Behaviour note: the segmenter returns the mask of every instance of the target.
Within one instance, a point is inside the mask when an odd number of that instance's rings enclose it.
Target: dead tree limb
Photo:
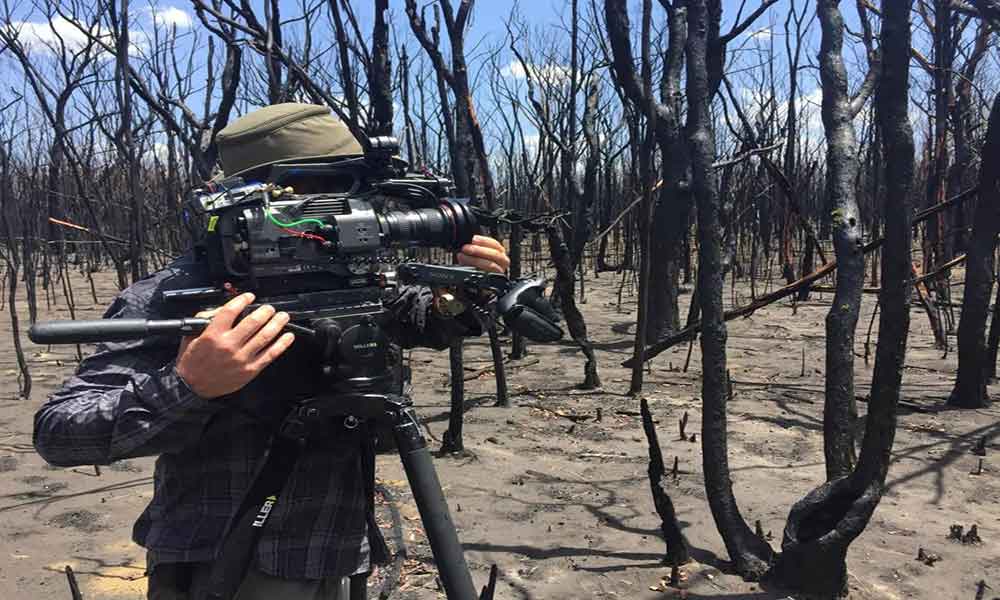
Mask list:
[[[748,317],[758,310],[793,294],[804,286],[810,285],[828,275],[836,269],[837,261],[834,259],[808,275],[790,284],[758,298],[747,305],[725,311],[725,321],[741,317]],[[678,332],[648,346],[644,353],[644,359],[648,361],[677,344],[693,339],[701,330],[701,321],[696,321]],[[978,193],[978,187],[974,187],[946,201],[915,214],[912,221],[914,226],[943,210],[957,205]],[[881,237],[866,243],[862,248],[862,253],[866,254],[880,248],[885,238]],[[625,367],[631,368],[635,359],[629,359],[620,364]]]

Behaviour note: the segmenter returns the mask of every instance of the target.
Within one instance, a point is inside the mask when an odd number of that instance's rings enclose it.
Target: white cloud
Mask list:
[[[60,16],[46,22],[15,21],[6,26],[7,30],[18,38],[22,45],[28,49],[45,48],[58,48],[60,44],[65,44],[68,49],[77,50],[86,45],[88,39],[86,34],[78,28],[76,24]]]
[[[802,144],[817,145],[825,142],[825,134],[821,114],[822,90],[819,86],[796,97],[796,103],[798,142]],[[752,123],[759,117],[770,116],[771,112],[769,105],[772,100],[768,94],[761,95],[761,91],[747,88],[737,90],[737,97],[745,114]],[[778,103],[774,116],[779,126],[783,126],[788,116],[789,101],[787,99]],[[783,137],[774,141],[783,142]]]
[[[179,29],[186,29],[192,27],[193,23],[193,19],[189,13],[179,8],[170,6],[172,7],[150,7],[151,16],[155,24],[167,27],[175,27]]]
[[[526,134],[524,137],[524,143],[528,152],[533,155],[538,150],[540,142],[540,135],[536,133],[534,134]]]
[[[767,42],[771,38],[773,34],[771,28],[766,27],[753,31],[747,34],[747,38],[760,42]]]
[[[515,58],[511,62],[500,68],[500,76],[516,79],[526,79],[529,71],[536,80],[547,83],[559,83],[569,79],[571,72],[568,66],[551,63],[540,65],[528,63],[526,69],[525,64]]]
[[[29,50],[60,52],[63,44],[68,52],[76,52],[87,46],[90,35],[112,46],[114,41],[112,34],[102,30],[100,26],[71,21],[63,17],[59,16],[45,22],[15,21],[5,26],[7,31],[17,38],[24,47]],[[136,55],[149,44],[148,35],[143,32],[132,30],[130,34],[130,55]],[[96,43],[93,49],[93,53],[110,57]]]
[[[157,141],[153,143],[151,147],[147,147],[144,152],[142,158],[146,163],[151,165],[157,162],[164,164],[166,163],[169,157],[169,147],[166,143]]]

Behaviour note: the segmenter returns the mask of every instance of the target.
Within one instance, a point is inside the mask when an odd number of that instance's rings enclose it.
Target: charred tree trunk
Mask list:
[[[703,401],[702,446],[706,491],[712,514],[736,571],[746,579],[758,579],[765,573],[774,553],[769,545],[754,534],[741,515],[732,488],[728,460],[726,404],[728,399],[726,346],[727,332],[723,314],[723,290],[722,233],[719,214],[721,204],[714,173],[715,143],[710,111],[712,92],[708,70],[708,48],[719,41],[711,38],[718,33],[718,22],[709,22],[722,16],[716,3],[710,16],[706,0],[691,0],[688,4],[688,36],[686,45],[688,114],[686,134],[690,149],[692,172],[692,190],[697,206],[699,250],[697,289],[702,315],[702,397]]]
[[[0,191],[0,223],[7,247],[6,252],[2,253],[5,259],[8,297],[6,302],[9,313],[14,350],[18,365],[19,373],[19,396],[29,400],[32,388],[32,379],[27,361],[22,346],[19,319],[17,311],[17,289],[19,277],[19,269],[14,229],[11,225],[7,215],[10,208],[9,202],[11,198],[9,186],[1,186]],[[5,147],[0,147],[0,172],[4,181],[11,181],[9,155]],[[24,231],[21,236],[28,236],[30,232]],[[8,142],[4,139],[1,143],[6,146]]]
[[[814,250],[816,246],[812,239],[807,237],[804,241],[804,250],[800,267],[800,277],[805,276],[813,271],[814,257]],[[809,299],[811,286],[805,286],[799,290],[796,296],[796,301],[805,301]]]
[[[109,12],[116,35],[116,62],[115,80],[119,106],[121,111],[121,121],[118,135],[121,158],[125,165],[128,191],[130,202],[129,254],[131,277],[133,283],[146,275],[146,268],[144,254],[145,239],[144,214],[144,205],[139,189],[138,174],[138,162],[135,153],[134,132],[132,122],[132,90],[129,82],[128,61],[130,44],[129,1],[123,0],[120,14],[113,9]]]
[[[423,13],[423,8],[418,8],[416,0],[406,0],[405,9],[413,33],[431,60],[437,73],[448,85],[454,95],[456,115],[455,140],[459,150],[457,158],[463,162],[459,165],[452,164],[453,172],[458,176],[458,169],[465,169],[469,178],[469,190],[477,201],[482,202],[490,212],[496,208],[496,195],[481,128],[476,113],[472,97],[464,47],[464,38],[473,4],[472,0],[460,0],[456,11],[452,6],[451,0],[439,0],[435,5],[435,24],[429,32]],[[438,18],[438,8],[443,18],[450,45],[450,67],[440,49],[440,26]]]
[[[857,144],[853,120],[854,115],[848,94],[847,72],[843,60],[844,19],[839,7],[840,0],[819,0],[817,6],[822,35],[819,59],[822,84],[822,117],[826,134],[826,191],[837,263],[836,288],[832,304],[826,318],[826,365],[824,419],[824,448],[827,476],[830,480],[850,474],[854,463],[854,447],[850,409],[854,396],[854,339],[860,308],[864,276],[864,256],[862,252],[861,223],[855,184],[859,169]]]
[[[681,77],[684,65],[684,49],[687,34],[686,11],[684,2],[671,5],[665,3],[669,36],[667,48],[663,58],[665,66],[660,85],[660,103],[657,118],[657,130],[661,159],[661,184],[658,202],[653,212],[651,250],[655,259],[651,264],[648,321],[645,343],[652,343],[680,329],[678,302],[682,263],[685,258],[685,240],[688,235],[692,198],[686,184],[690,177],[690,161],[680,122],[681,106]]]
[[[510,278],[513,280],[519,279],[522,275],[522,256],[523,228],[520,223],[511,224],[510,245]],[[511,359],[515,360],[523,358],[527,353],[527,349],[524,336],[516,332],[512,331],[511,336]]]
[[[990,116],[986,142],[983,148],[979,187],[979,193],[966,268],[965,289],[958,331],[958,371],[954,388],[948,400],[949,405],[962,408],[982,408],[991,404],[986,386],[991,367],[987,362],[988,355],[985,340],[986,321],[994,278],[994,252],[1000,225],[1000,174],[996,167],[1000,158],[1000,94],[994,101]]]
[[[643,232],[651,226],[648,245],[642,247],[651,258],[649,274],[642,292],[648,298],[641,310],[647,324],[641,342],[651,343],[677,329],[679,325],[679,311],[677,305],[680,270],[692,201],[691,196],[683,186],[688,178],[689,162],[681,126],[680,86],[687,29],[685,2],[663,3],[667,12],[669,36],[663,59],[665,67],[660,83],[660,102],[652,98],[651,85],[645,72],[650,70],[648,50],[644,45],[641,65],[644,70],[642,79],[636,72],[630,42],[630,27],[626,2],[620,0],[605,0],[605,9],[609,41],[613,56],[613,75],[635,114],[647,114],[652,124],[661,153],[662,184],[658,202],[652,211],[642,210],[640,226]],[[626,255],[621,267],[631,266],[631,246],[626,239]],[[653,181],[644,181],[640,191],[644,194]]]
[[[392,135],[393,109],[391,66],[389,51],[389,30],[385,15],[388,8],[388,0],[375,0],[374,22],[372,37],[372,55],[369,73],[369,86],[372,109],[372,118],[368,128],[371,135],[377,136]]]
[[[601,153],[596,126],[596,117],[599,109],[598,104],[600,87],[597,78],[593,78],[588,90],[583,118],[582,127],[588,150],[585,166],[582,190],[577,188],[577,199],[581,201],[579,206],[574,207],[574,229],[572,259],[574,266],[582,266],[585,249],[593,228],[594,210],[597,203],[599,182],[598,177],[598,170]],[[580,272],[581,282],[583,277],[583,271]]]
[[[991,35],[991,28],[987,22],[980,22],[974,48],[963,69],[956,85],[955,100],[951,109],[951,119],[953,131],[954,161],[948,172],[948,188],[947,197],[952,198],[960,194],[967,185],[966,179],[975,158],[973,143],[974,128],[978,121],[974,116],[978,108],[974,108],[973,95],[973,85],[980,62],[986,56]],[[969,240],[967,220],[967,211],[963,208],[953,211],[951,242],[955,253],[967,253]]]
[[[997,377],[997,370],[998,350],[1000,350],[1000,286],[997,286],[997,295],[994,300],[993,308],[988,337],[988,350],[986,368],[988,381],[995,381]]]
[[[504,367],[504,359],[501,345],[495,323],[490,323],[488,329],[488,335],[492,358],[494,365],[494,370],[497,387],[497,393],[496,406],[505,407],[509,407],[510,403],[507,388],[506,377]]]
[[[910,34],[909,16],[913,0],[883,1],[882,50],[882,74],[877,96],[877,118],[884,138],[886,174],[885,215],[885,243],[883,248],[880,327],[865,436],[857,465],[850,476],[825,482],[793,506],[784,533],[782,552],[771,574],[781,585],[822,598],[833,598],[846,591],[846,554],[849,545],[866,527],[883,493],[896,426],[896,417],[909,322],[909,307],[912,282],[910,260],[913,177],[913,139],[908,117]]]
[[[457,454],[465,452],[462,434],[464,410],[464,379],[463,356],[463,339],[458,339],[452,343],[449,349],[451,400],[448,428],[442,436],[442,443],[441,452]]]
[[[360,109],[356,85],[352,74],[350,56],[350,46],[340,7],[341,0],[327,0],[334,27],[335,38],[337,42],[341,89],[347,110],[346,114],[355,127],[360,127]]]
[[[583,389],[595,389],[601,387],[596,356],[592,345],[587,336],[586,324],[581,313],[576,305],[573,287],[573,268],[569,251],[563,238],[561,228],[557,223],[549,224],[545,229],[551,255],[557,274],[554,285],[562,313],[572,338],[580,347],[586,359],[584,381],[579,387]]]

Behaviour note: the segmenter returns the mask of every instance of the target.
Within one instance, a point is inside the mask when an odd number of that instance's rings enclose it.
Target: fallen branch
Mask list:
[[[920,284],[928,280],[934,279],[944,274],[945,272],[958,265],[965,262],[967,258],[967,254],[962,254],[939,266],[935,270],[917,277],[914,281],[914,285]]]
[[[815,285],[810,287],[812,291],[828,293],[836,293],[836,286],[830,285]],[[870,294],[877,294],[881,292],[881,287],[864,287],[861,293]]]
[[[520,404],[521,407],[534,408],[553,415],[556,416],[567,419],[575,423],[585,421],[593,418],[593,415],[580,415],[550,408],[537,404]]]
[[[945,272],[965,262],[967,258],[967,254],[962,254],[941,265],[933,271],[927,274],[921,275],[914,280],[914,285],[920,284],[928,280],[934,279],[945,274]],[[829,285],[813,285],[810,290],[821,292],[836,293],[836,287]],[[870,294],[877,294],[881,292],[881,287],[864,287],[861,293]],[[938,305],[950,305],[959,306],[961,305],[937,300]]]
[[[781,143],[768,146],[753,148],[733,157],[729,159],[717,162],[712,165],[713,169],[720,170],[738,164],[752,156],[772,151],[780,147]]]
[[[724,320],[728,321],[740,317],[748,317],[757,310],[788,296],[833,272],[836,267],[836,260],[833,260],[812,273],[792,283],[770,293],[760,297],[748,305],[734,309],[729,310],[724,313]],[[691,340],[701,331],[702,324],[700,320],[695,322],[676,333],[646,347],[644,354],[645,360],[650,360],[662,352],[679,343]],[[621,363],[623,367],[631,368],[634,363],[634,357]],[[881,243],[881,239],[877,241]]]
[[[464,380],[468,381],[476,379],[484,374],[494,372],[496,367],[491,363],[490,365],[476,369],[465,368],[466,371],[471,371],[464,376]],[[504,364],[506,369],[514,369],[534,365],[540,363],[540,358],[527,361],[514,363],[515,362],[505,361]]]
[[[723,320],[727,321],[740,317],[748,317],[758,310],[790,295],[833,272],[838,265],[835,258],[816,270],[794,282],[756,299],[748,305],[725,311]],[[693,323],[676,333],[647,346],[643,353],[644,360],[647,361],[677,344],[691,340],[701,331],[701,320]],[[950,207],[958,204],[977,193],[978,188],[974,187],[946,201],[919,212],[914,216],[913,226]],[[862,246],[861,253],[866,254],[879,248],[884,241],[884,237],[880,237]],[[916,279],[924,279],[937,275],[939,271],[952,267],[958,258],[952,260],[933,272]],[[623,367],[630,368],[634,365],[635,356],[621,363]]]

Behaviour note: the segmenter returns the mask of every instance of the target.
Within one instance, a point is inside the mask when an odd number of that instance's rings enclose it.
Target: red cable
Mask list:
[[[320,236],[313,234],[294,230],[285,228],[279,228],[283,231],[291,235],[302,238],[315,240],[321,242],[326,242],[327,240]]]

